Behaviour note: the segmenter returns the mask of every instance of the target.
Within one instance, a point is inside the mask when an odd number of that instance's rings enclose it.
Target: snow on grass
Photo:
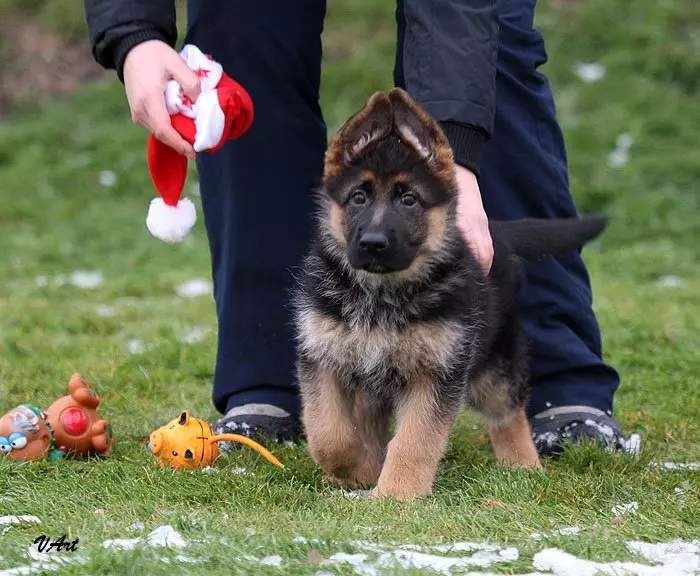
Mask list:
[[[676,288],[681,287],[683,283],[680,277],[673,275],[663,275],[657,279],[656,283],[659,287],[666,288]]]
[[[133,339],[128,341],[126,346],[128,351],[132,354],[141,354],[145,352],[145,345],[141,340],[137,339]]]
[[[617,505],[612,507],[611,512],[616,516],[630,515],[635,513],[639,507],[638,502],[634,501],[627,504],[623,504]]]
[[[615,561],[606,563],[585,560],[559,549],[549,548],[536,553],[533,559],[533,566],[539,570],[548,570],[550,574],[558,576],[596,576],[600,574],[614,576],[686,576],[697,575],[700,568],[700,557],[698,553],[698,540],[689,543],[677,542],[666,544],[651,544],[640,542],[626,542],[630,554],[641,556],[646,560],[654,563],[653,565],[630,562]]]
[[[0,525],[18,525],[24,523],[31,523],[38,524],[42,522],[38,517],[31,515],[8,515],[6,516],[0,516]]]
[[[210,295],[212,290],[212,285],[208,280],[200,279],[192,279],[180,284],[176,289],[176,293],[183,298],[195,298],[203,296]]]
[[[75,287],[83,289],[94,289],[102,285],[104,281],[102,273],[98,271],[74,271],[69,278],[70,283]]]
[[[571,536],[580,534],[582,528],[571,526],[573,527],[564,527],[553,531],[548,534],[543,535],[539,533],[533,533],[528,537],[535,540],[541,540],[542,538],[560,536]]]
[[[98,180],[99,184],[106,187],[113,187],[117,182],[117,178],[116,174],[112,171],[108,170],[104,170],[99,173]]]
[[[147,545],[153,547],[183,548],[187,545],[182,536],[169,525],[165,525],[157,528],[150,532],[146,538],[112,539],[104,541],[102,545],[104,549],[113,549],[130,550],[142,545]]]
[[[574,67],[574,73],[583,81],[587,83],[594,83],[604,78],[606,71],[605,67],[596,63],[577,63]]]
[[[625,165],[629,162],[629,152],[633,142],[632,136],[628,134],[621,134],[616,141],[616,146],[609,155],[608,162],[613,168],[619,168]]]
[[[657,467],[666,470],[700,470],[700,462],[691,462],[687,463],[677,462],[664,462],[660,463],[652,462],[648,465],[652,467]]]
[[[204,340],[209,333],[209,329],[205,327],[194,327],[182,336],[181,342],[185,344],[193,344],[198,343]]]

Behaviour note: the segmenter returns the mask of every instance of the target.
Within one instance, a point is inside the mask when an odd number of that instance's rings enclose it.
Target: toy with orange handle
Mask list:
[[[284,468],[283,464],[276,459],[269,451],[259,444],[246,436],[235,434],[226,434],[216,435],[207,422],[191,416],[189,410],[185,410],[176,418],[151,433],[148,445],[148,449],[158,460],[162,467],[168,465],[174,468],[198,468],[210,465],[215,461],[219,454],[218,441],[233,441],[242,443],[256,450],[270,462],[275,465]]]

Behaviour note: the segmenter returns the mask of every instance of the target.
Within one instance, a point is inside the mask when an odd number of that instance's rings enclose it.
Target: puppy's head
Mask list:
[[[436,121],[401,89],[394,89],[387,94],[376,92],[361,110],[352,116],[334,137],[326,153],[323,191],[326,201],[321,221],[327,237],[346,258],[351,268],[375,275],[419,275],[429,261],[443,249],[450,219],[454,216],[456,193],[453,157],[447,140]]]

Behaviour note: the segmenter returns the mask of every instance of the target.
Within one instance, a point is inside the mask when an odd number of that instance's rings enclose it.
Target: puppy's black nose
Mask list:
[[[377,231],[368,231],[363,233],[359,241],[359,245],[362,250],[369,252],[381,252],[389,247],[389,240],[385,233]]]

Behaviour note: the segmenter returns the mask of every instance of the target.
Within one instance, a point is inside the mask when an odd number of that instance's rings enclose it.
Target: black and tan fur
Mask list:
[[[303,403],[302,418],[310,454],[332,480],[351,486],[374,485],[373,496],[388,495],[404,500],[430,493],[456,417],[466,407],[484,415],[498,462],[525,467],[540,467],[524,409],[528,398],[527,359],[516,308],[524,260],[578,249],[605,229],[605,218],[545,221],[490,222],[495,254],[491,272],[486,276],[458,232],[455,219],[457,194],[452,153],[439,125],[400,88],[388,94],[378,93],[340,129],[328,149],[314,240],[295,295],[295,321],[298,337],[298,373]],[[389,418],[396,415],[396,430],[391,438]]]

